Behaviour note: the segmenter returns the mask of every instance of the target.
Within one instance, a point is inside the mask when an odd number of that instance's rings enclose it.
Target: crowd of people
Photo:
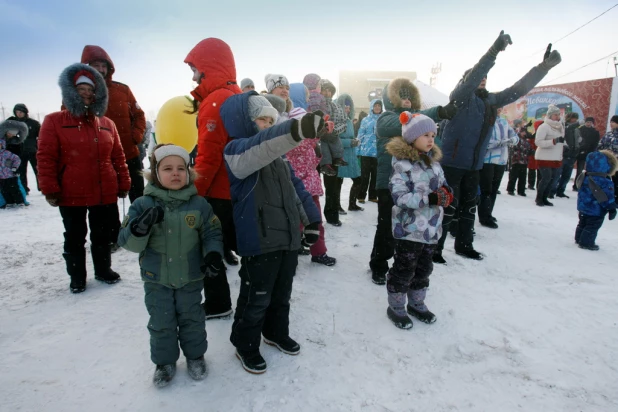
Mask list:
[[[324,222],[337,231],[342,213],[362,213],[365,200],[377,203],[378,219],[369,264],[374,284],[386,285],[387,317],[400,329],[412,328],[412,318],[432,324],[437,318],[424,303],[434,263],[447,264],[442,254],[448,233],[455,237],[454,251],[465,258],[482,260],[484,256],[473,247],[476,213],[482,226],[498,229],[493,213],[504,173],[509,172],[508,194],[526,196],[526,190],[536,190],[536,205],[551,206],[549,199],[563,196],[576,164],[579,220],[574,239],[581,248],[596,250],[595,237],[606,215],[616,217],[615,189],[618,148],[618,117],[612,117],[612,130],[601,140],[590,117],[580,127],[576,113],[564,114],[551,104],[544,118],[525,124],[522,118],[510,124],[501,115],[501,108],[529,92],[562,58],[548,47],[542,61],[512,86],[496,94],[486,91],[488,73],[499,55],[512,41],[503,31],[474,67],[466,71],[450,96],[450,104],[422,110],[420,92],[408,78],[391,79],[385,87],[381,98],[369,102],[369,112],[355,117],[355,106],[350,94],[338,93],[333,83],[311,72],[300,83],[290,83],[284,74],[267,74],[263,93],[258,93],[251,78],[237,83],[233,50],[219,38],[202,39],[185,58],[197,85],[192,94],[197,115],[198,145],[192,155],[176,144],[156,144],[149,157],[150,168],[143,172],[140,144],[150,136],[144,114],[127,85],[112,80],[115,68],[109,55],[99,46],[85,46],[80,63],[68,66],[59,77],[63,110],[47,115],[42,125],[30,118],[25,104],[15,105],[15,117],[0,123],[0,181],[4,204],[27,204],[26,164],[30,162],[37,177],[37,186],[51,206],[58,207],[65,229],[63,255],[73,294],[87,290],[86,241],[89,226],[95,279],[112,285],[121,279],[112,268],[112,254],[119,246],[138,254],[149,319],[151,359],[156,366],[153,383],[161,388],[173,379],[181,348],[191,377],[197,381],[206,377],[205,353],[208,345],[204,320],[234,316],[229,338],[244,369],[260,375],[268,368],[259,351],[261,340],[289,355],[298,355],[301,346],[290,336],[289,318],[292,287],[299,255],[311,255],[311,262],[332,267],[338,261],[327,253]],[[239,265],[240,289],[234,312],[225,265]],[[353,180],[347,208],[341,207],[340,194],[344,178]],[[131,203],[127,216],[120,222],[118,199],[128,197]]]

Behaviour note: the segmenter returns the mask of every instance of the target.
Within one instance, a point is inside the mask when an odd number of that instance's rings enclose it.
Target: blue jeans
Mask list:
[[[536,200],[539,201],[546,200],[551,193],[551,189],[558,180],[559,176],[560,168],[539,168],[538,171],[541,175],[541,179],[537,186],[537,195]]]
[[[563,195],[570,180],[575,162],[577,158],[564,158],[563,160],[560,177],[555,187],[552,187],[551,194],[556,194]]]
[[[601,227],[604,221],[605,213],[601,216],[596,216],[586,215],[580,212],[579,215],[579,222],[576,228],[575,237],[575,242],[583,246],[594,246],[598,231]]]

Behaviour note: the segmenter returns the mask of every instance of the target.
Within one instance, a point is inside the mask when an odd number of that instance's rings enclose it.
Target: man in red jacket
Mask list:
[[[238,261],[232,252],[236,247],[236,240],[230,191],[230,185],[223,157],[224,146],[231,140],[223,124],[220,114],[220,107],[229,96],[242,93],[236,82],[236,71],[234,58],[230,47],[219,38],[208,38],[199,42],[189,53],[184,61],[189,65],[194,74],[193,79],[199,84],[191,93],[199,103],[197,155],[194,166],[199,178],[195,182],[199,194],[206,197],[222,224],[225,258],[228,264],[237,265]],[[207,319],[226,316],[232,313],[230,293],[224,266],[215,278],[204,277],[205,302],[204,307]]]
[[[138,145],[142,140],[146,126],[146,122],[144,113],[138,104],[128,85],[111,80],[115,70],[115,66],[106,51],[101,47],[93,45],[86,45],[83,50],[80,63],[87,64],[97,70],[104,77],[109,93],[109,102],[105,116],[111,119],[115,124],[119,134],[131,180],[131,187],[128,194],[131,202],[143,195],[144,187],[144,180],[141,174],[143,168],[139,153]],[[116,243],[120,227],[120,218],[112,229],[112,251],[116,251],[118,247]]]

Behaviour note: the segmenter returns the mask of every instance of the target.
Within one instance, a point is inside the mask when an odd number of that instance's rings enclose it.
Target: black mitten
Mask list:
[[[439,106],[438,111],[438,115],[441,120],[450,120],[455,116],[457,112],[457,108],[454,101],[451,101],[448,105],[444,106]]]
[[[609,220],[614,220],[617,214],[617,213],[616,209],[611,209],[613,210],[610,210],[608,214],[609,218]]]
[[[150,231],[154,225],[163,221],[164,215],[164,210],[160,205],[155,207],[151,207],[147,209],[135,220],[131,226],[131,231],[134,236],[141,237],[146,236]]]
[[[308,245],[312,245],[316,243],[318,241],[319,237],[319,227],[318,223],[312,223],[307,226],[304,228],[305,241]]]
[[[218,275],[225,267],[223,263],[222,256],[217,252],[209,252],[204,258],[203,265],[200,267],[203,273],[208,277],[214,277]]]
[[[297,141],[308,138],[311,139],[315,139],[324,126],[324,118],[317,113],[308,113],[303,116],[300,120],[294,119],[291,130],[292,137]]]
[[[555,143],[563,143],[565,142],[565,138],[562,136],[560,137],[559,137],[555,139],[554,138]]]

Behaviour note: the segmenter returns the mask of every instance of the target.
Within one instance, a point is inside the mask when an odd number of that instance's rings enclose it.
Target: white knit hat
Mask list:
[[[546,117],[549,118],[553,115],[556,114],[561,114],[561,113],[560,109],[556,106],[552,104],[551,103],[548,107],[548,110],[546,114]]]
[[[270,93],[274,88],[282,86],[288,86],[289,88],[289,82],[287,78],[283,75],[279,74],[267,74],[265,77],[265,82],[268,93]]]
[[[82,75],[78,77],[75,83],[76,86],[80,84],[88,84],[92,86],[94,89],[95,85],[94,83],[89,77]]]

